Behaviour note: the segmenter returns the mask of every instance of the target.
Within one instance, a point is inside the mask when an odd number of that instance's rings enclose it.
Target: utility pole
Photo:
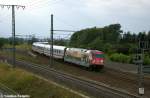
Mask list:
[[[143,68],[144,54],[144,50],[140,48],[141,55],[140,59],[141,57],[141,64],[140,62],[138,66],[139,72],[139,93],[141,96],[144,95],[144,84],[143,86],[144,80]]]
[[[144,46],[141,45],[142,42],[140,38],[139,40],[139,49],[138,53],[139,51],[138,55],[139,53],[138,59],[139,57],[138,61],[140,62],[137,63],[138,67],[138,73],[139,77],[138,81],[139,89],[138,91],[140,92],[138,92],[140,96],[141,94],[141,96],[144,95],[144,84],[143,86],[144,81],[144,77],[143,68],[144,54]],[[143,44],[144,44],[144,43],[143,42]]]
[[[51,37],[50,50],[50,67],[54,66],[53,65],[53,30],[54,32],[53,27],[53,14],[51,14],[51,32],[50,37]]]
[[[12,29],[13,43],[13,68],[14,68],[16,64],[15,65],[16,61],[16,54],[15,41],[15,9],[13,4],[12,6]]]
[[[139,46],[141,53],[141,61],[143,62],[139,63],[139,69],[138,67],[139,71],[139,93],[141,96],[144,95],[144,73],[145,73],[149,74],[150,72],[150,67],[147,67],[147,66],[143,64],[144,60],[144,55],[147,50],[148,52],[150,48],[149,44],[150,46],[148,39],[144,38],[144,40],[140,39],[139,42]]]
[[[15,6],[18,10],[21,6],[24,10],[25,6],[17,5],[8,5],[0,4],[1,8],[7,7],[9,9],[11,6],[12,8],[12,35],[13,43],[12,41],[13,47],[13,68],[14,68],[16,64],[15,65],[16,61],[16,54],[15,41]]]

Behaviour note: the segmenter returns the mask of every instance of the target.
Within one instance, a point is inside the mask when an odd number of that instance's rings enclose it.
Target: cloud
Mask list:
[[[53,13],[54,15],[54,27],[57,29],[63,29],[76,30],[83,29],[88,27],[92,27],[96,26],[101,27],[114,23],[120,23],[122,26],[124,31],[128,31],[129,30],[135,32],[146,31],[150,30],[150,13],[149,8],[150,10],[150,4],[149,0],[76,0],[78,1],[72,0],[20,0],[0,0],[0,3],[11,4],[17,4],[24,5],[27,7],[24,11],[20,9],[16,11],[16,24],[17,28],[16,31],[19,32],[24,32],[22,33],[30,32],[43,36],[48,36],[49,28],[50,30],[50,14]],[[11,32],[10,22],[11,22],[11,10],[3,9],[3,11],[0,11],[0,22],[1,20],[0,25],[3,29],[0,30],[0,31],[7,32]],[[5,25],[2,23],[5,22]],[[7,25],[10,29],[6,29],[8,28]]]
[[[148,12],[148,8],[150,8],[150,2],[149,4],[148,0],[88,0],[85,2],[87,7],[87,11],[90,11],[90,13],[105,14],[122,14],[124,15],[128,13],[129,14],[131,14],[138,15],[142,13],[146,13]]]
[[[92,18],[98,21],[96,24],[105,25],[105,24],[116,23],[118,22],[121,23],[125,30],[130,30],[136,32],[150,29],[149,27],[150,15],[149,8],[150,10],[150,2],[147,0],[85,0],[84,5],[84,12],[85,12]]]

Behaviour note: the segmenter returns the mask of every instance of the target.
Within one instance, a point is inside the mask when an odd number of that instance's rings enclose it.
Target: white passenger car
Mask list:
[[[59,59],[63,59],[64,58],[65,50],[66,47],[62,46],[53,45],[53,57]],[[50,56],[50,52],[52,52],[50,50],[51,46],[49,45],[45,45],[44,52],[44,53],[46,56]]]
[[[44,50],[45,44],[44,44],[40,42],[35,42],[34,44],[33,42],[32,49],[32,50],[41,54],[45,53],[44,52]]]
[[[44,42],[35,42],[34,44],[33,42],[32,49],[32,50],[41,54],[43,54],[47,56],[51,56],[50,55],[51,50],[50,52],[51,47],[48,43]],[[57,59],[63,59],[64,57],[66,47],[65,46],[61,46],[53,45],[53,57]]]

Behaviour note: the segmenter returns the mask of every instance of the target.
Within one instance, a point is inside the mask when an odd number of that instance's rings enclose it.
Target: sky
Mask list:
[[[24,11],[21,7],[19,9],[15,8],[16,28],[16,35],[23,35],[21,36],[30,35],[34,35],[37,37],[41,38],[45,37],[49,38],[50,34],[51,18],[51,14],[55,15],[54,16],[54,30],[67,30],[76,31],[87,28],[94,27],[103,27],[111,24],[120,23],[122,27],[121,29],[125,32],[130,31],[136,33],[146,31],[146,32],[150,30],[150,4],[149,0],[0,0],[0,4],[15,5],[21,5],[25,6],[25,7]],[[11,35],[12,30],[11,17],[11,8],[3,7],[5,8],[0,8],[0,37],[10,37]],[[54,37],[59,38],[67,38],[74,32],[54,32]]]

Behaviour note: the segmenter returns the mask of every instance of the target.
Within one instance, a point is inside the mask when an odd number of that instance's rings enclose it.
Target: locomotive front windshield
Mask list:
[[[102,54],[96,54],[95,57],[98,58],[104,58],[104,55]]]

